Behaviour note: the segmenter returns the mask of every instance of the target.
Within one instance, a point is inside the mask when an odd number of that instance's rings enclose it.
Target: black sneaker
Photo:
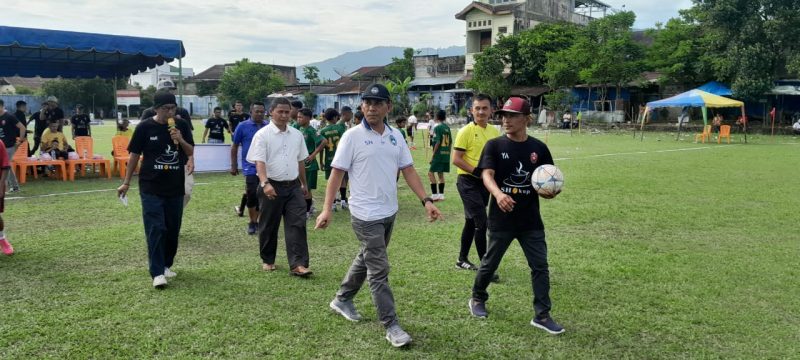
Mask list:
[[[467,260],[459,260],[455,265],[457,269],[460,269],[477,271],[478,269],[475,265],[471,263]]]
[[[244,215],[243,209],[238,206],[234,206],[234,210],[237,216],[239,217],[243,217]]]
[[[531,320],[530,324],[535,327],[539,328],[547,332],[552,335],[562,334],[565,331],[564,328],[557,323],[548,315],[543,315],[545,316],[538,317]]]
[[[249,222],[247,231],[248,235],[253,235],[256,233],[257,229],[257,224],[255,223],[250,223]]]
[[[472,315],[479,318],[486,318],[488,317],[488,313],[485,306],[485,303],[479,302],[471,298],[470,299],[468,303],[469,308]]]
[[[500,276],[495,273],[494,275],[493,273],[492,279],[490,281],[494,283],[499,283],[500,281]]]

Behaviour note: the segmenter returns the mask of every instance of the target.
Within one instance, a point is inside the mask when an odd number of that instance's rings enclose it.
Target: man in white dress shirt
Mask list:
[[[258,223],[260,253],[263,271],[272,271],[276,269],[275,262],[280,221],[283,216],[287,256],[291,275],[306,277],[310,275],[306,225],[306,212],[305,195],[307,191],[304,160],[309,156],[303,136],[298,130],[288,125],[292,108],[288,99],[276,98],[270,106],[271,122],[256,133],[246,157],[249,162],[255,163],[259,180],[259,201],[261,210]]]

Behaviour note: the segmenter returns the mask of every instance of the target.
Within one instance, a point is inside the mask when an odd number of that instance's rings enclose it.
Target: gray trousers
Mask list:
[[[7,185],[8,189],[19,188],[19,184],[16,177],[13,167],[12,167],[8,176],[7,177]],[[6,148],[8,156],[9,162],[14,156],[17,148],[16,144],[15,146],[9,147]]]
[[[353,261],[336,295],[340,301],[348,301],[354,298],[365,280],[369,281],[370,292],[380,321],[387,328],[397,322],[393,295],[389,283],[388,277],[390,270],[390,265],[388,260],[387,249],[391,236],[395,215],[387,218],[373,221],[364,221],[351,217],[352,226],[356,236],[360,242],[360,251]]]
[[[277,195],[273,200],[268,199],[259,185],[258,192],[261,211],[259,215],[258,224],[260,253],[263,263],[274,264],[277,250],[278,232],[282,216],[284,221],[284,231],[288,263],[291,269],[300,266],[309,267],[309,261],[306,225],[307,220],[305,199],[299,181],[290,186],[274,185]]]

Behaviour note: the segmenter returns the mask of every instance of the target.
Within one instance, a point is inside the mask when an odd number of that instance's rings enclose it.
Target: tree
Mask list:
[[[702,43],[705,51],[704,60],[710,63],[717,78],[731,84],[735,96],[743,99],[754,100],[759,98],[773,86],[775,80],[785,76],[800,75],[800,45],[797,41],[800,36],[800,2],[793,0],[693,0],[695,6],[682,14],[690,19],[696,21],[703,30]]]
[[[570,92],[570,88],[576,84],[580,80],[579,71],[584,62],[584,58],[577,53],[578,49],[572,47],[553,53],[547,54],[547,60],[540,75],[550,90],[544,97],[548,104],[555,109],[562,107],[562,105],[571,103],[573,99]]]
[[[647,34],[653,38],[653,42],[646,52],[646,66],[663,74],[659,80],[662,83],[680,84],[687,88],[691,88],[703,83],[713,80],[713,70],[710,63],[705,60],[706,49],[702,41],[703,28],[696,23],[686,18],[673,18],[667,21],[666,25],[657,24],[655,29],[648,29]]]
[[[405,48],[403,54],[403,58],[392,57],[392,63],[386,66],[386,70],[390,79],[394,81],[401,81],[404,79],[409,78],[414,79],[415,73],[413,60],[414,52],[414,48]]]
[[[196,89],[197,95],[202,97],[205,96],[215,95],[218,91],[218,87],[212,82],[202,81],[198,81],[200,82],[196,82]]]
[[[385,83],[385,85],[390,93],[392,99],[393,107],[391,114],[392,116],[403,115],[407,115],[410,110],[410,105],[408,95],[408,91],[412,78],[407,76],[403,81],[398,81],[390,80]]]
[[[527,85],[540,84],[543,80],[540,75],[547,60],[547,55],[568,48],[573,45],[580,34],[580,28],[574,24],[563,22],[557,23],[544,23],[514,35],[501,37],[495,45],[504,57],[504,62],[510,66],[510,73],[507,79],[512,85]]]
[[[318,84],[320,83],[319,72],[319,68],[315,66],[304,66],[303,68],[303,72],[304,78],[308,81],[310,85],[313,84]]]
[[[220,94],[223,99],[228,101],[241,100],[245,103],[249,104],[258,101],[262,101],[270,94],[283,88],[284,84],[279,75],[275,72],[271,66],[262,63],[252,62],[245,58],[239,61],[232,67],[224,72],[218,88]]]
[[[307,91],[303,93],[304,105],[306,108],[313,110],[312,111],[315,109],[318,96],[317,95],[317,94],[310,91]]]
[[[495,98],[506,97],[510,94],[510,87],[503,75],[505,69],[505,65],[502,53],[494,47],[489,47],[480,54],[476,55],[476,61],[474,66],[473,77],[471,80],[467,81],[466,86],[475,90],[480,93],[486,94]]]
[[[145,89],[141,89],[139,86],[140,94],[140,108],[145,109],[152,107],[154,103],[154,95],[156,91],[155,87],[152,85]]]
[[[35,94],[35,90],[32,88],[22,85],[18,85],[14,87],[15,89],[15,94],[20,95],[31,95]]]
[[[643,68],[643,61],[644,49],[633,41],[631,29],[636,17],[634,13],[629,11],[623,11],[591,22],[583,29],[583,36],[579,36],[574,46],[575,54],[579,54],[587,60],[586,66],[579,71],[580,79],[590,84],[597,84],[600,88],[600,99],[604,102],[607,96],[609,83],[615,85],[617,92],[617,98],[620,98],[622,86],[639,77]]]
[[[113,81],[99,78],[92,79],[57,79],[46,81],[38,92],[41,96],[56,96],[62,106],[71,106],[79,103],[89,108],[93,103],[96,108],[104,108],[108,109],[113,108],[115,96],[116,96]],[[123,90],[126,86],[126,81],[118,81],[117,88]]]

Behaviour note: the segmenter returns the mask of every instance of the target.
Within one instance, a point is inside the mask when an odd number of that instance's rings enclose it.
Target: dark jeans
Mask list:
[[[487,214],[486,209],[489,199],[489,193],[483,184],[482,180],[470,175],[459,175],[457,178],[456,186],[463,204],[466,219],[468,223],[462,231],[462,241],[459,256],[459,260],[467,260],[468,255],[474,238],[475,245],[479,259],[482,259],[486,251]],[[474,223],[474,229],[469,229],[470,221]],[[470,236],[471,233],[475,235]]]
[[[144,226],[148,249],[149,270],[152,277],[163,275],[165,267],[172,267],[177,251],[179,235],[182,221],[183,209],[183,194],[176,196],[166,197],[140,192],[140,196],[142,203],[142,210]]]
[[[360,251],[353,261],[336,295],[340,301],[348,301],[354,298],[365,280],[369,280],[369,286],[372,297],[379,319],[384,326],[388,327],[397,322],[397,316],[395,310],[393,294],[389,284],[388,276],[390,271],[387,249],[391,237],[395,216],[373,221],[365,221],[352,217],[351,222],[356,236],[360,242]]]
[[[259,185],[258,190],[258,195],[260,203],[260,212],[258,222],[260,253],[263,263],[274,264],[277,250],[278,234],[281,218],[284,220],[284,233],[288,262],[291,269],[300,266],[309,267],[309,259],[306,226],[307,217],[305,199],[298,180],[289,185],[282,185],[272,182],[277,194],[273,200],[268,199]]]
[[[474,283],[472,296],[476,301],[484,302],[488,300],[489,296],[487,288],[506,251],[515,238],[519,241],[530,268],[534,296],[533,305],[536,316],[548,314],[551,308],[551,303],[549,295],[550,284],[547,257],[547,246],[545,240],[545,234],[543,230],[534,230],[517,232],[509,231],[500,232],[490,231],[488,252],[482,260]]]

